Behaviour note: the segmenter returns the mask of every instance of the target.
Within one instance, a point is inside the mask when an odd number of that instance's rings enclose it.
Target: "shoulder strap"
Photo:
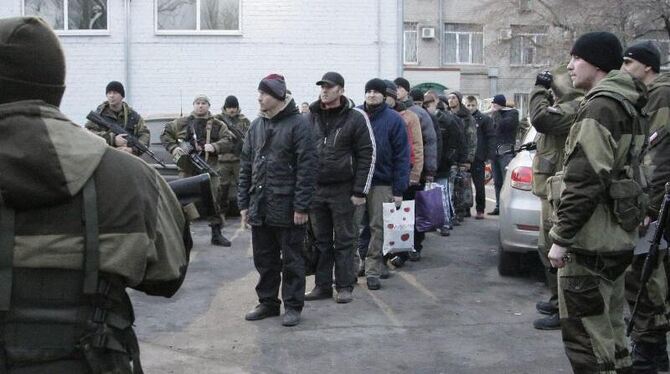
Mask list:
[[[0,312],[4,312],[9,311],[11,300],[14,244],[15,244],[15,217],[14,210],[7,207],[3,204],[0,196]]]
[[[99,265],[99,238],[97,204],[97,198],[94,178],[92,175],[86,183],[83,190],[83,200],[82,204],[83,214],[83,221],[85,233],[84,267],[84,278],[83,293],[86,295],[92,295],[97,293]]]

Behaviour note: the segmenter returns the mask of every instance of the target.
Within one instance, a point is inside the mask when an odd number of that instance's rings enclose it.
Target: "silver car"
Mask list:
[[[530,252],[536,253],[541,219],[541,200],[531,192],[532,178],[532,161],[536,151],[525,150],[518,153],[508,165],[505,175],[505,179],[500,194],[500,200],[498,266],[499,274],[505,276],[518,274],[521,269],[523,255]],[[535,129],[531,126],[524,138],[523,143],[532,142],[536,135]]]

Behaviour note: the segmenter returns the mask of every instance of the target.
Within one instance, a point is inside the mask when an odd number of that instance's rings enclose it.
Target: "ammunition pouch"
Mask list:
[[[625,231],[630,232],[636,229],[643,220],[647,210],[648,202],[648,196],[642,190],[639,184],[631,179],[612,180],[609,190],[609,196],[612,200],[612,212],[617,222]]]

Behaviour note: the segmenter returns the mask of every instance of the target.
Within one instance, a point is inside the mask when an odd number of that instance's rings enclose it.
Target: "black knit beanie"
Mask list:
[[[572,48],[570,54],[577,56],[606,72],[620,68],[623,61],[623,53],[621,44],[619,40],[614,34],[607,32],[591,32],[582,35],[577,39]]]
[[[259,84],[258,89],[259,90],[277,99],[277,100],[284,101],[286,97],[287,91],[285,80],[283,76],[278,74],[270,74],[261,80]]]
[[[230,95],[226,97],[223,108],[239,108],[239,104],[238,100],[235,96],[231,95]]]
[[[120,82],[116,81],[110,81],[106,87],[105,95],[106,94],[111,91],[117,92],[118,93],[123,97],[125,98],[125,91],[124,87]]]
[[[423,102],[424,100],[424,92],[417,88],[415,88],[410,91],[410,96],[414,102]]]
[[[399,77],[394,80],[395,85],[403,88],[408,92],[410,91],[410,84],[408,80],[404,78],[400,77]]]
[[[624,53],[624,57],[628,57],[637,61],[647,66],[650,66],[654,72],[659,73],[660,71],[660,64],[661,60],[659,48],[655,44],[650,41],[646,41],[639,43],[635,44],[626,49]]]
[[[378,78],[373,78],[366,83],[365,88],[365,93],[369,92],[369,91],[373,90],[380,93],[385,97],[387,96],[386,92],[387,86],[384,81]]]
[[[13,17],[0,19],[0,104],[24,100],[35,99],[42,100],[52,105],[59,106],[65,89],[65,58],[59,41],[49,25],[41,19],[36,17]]]

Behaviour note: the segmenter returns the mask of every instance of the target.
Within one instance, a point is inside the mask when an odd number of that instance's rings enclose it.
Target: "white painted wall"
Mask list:
[[[331,70],[338,71],[344,76],[346,93],[358,104],[362,103],[365,82],[374,77],[394,79],[398,70],[397,21],[396,0],[288,0],[282,1],[260,0],[242,0],[242,36],[184,35],[155,35],[154,30],[154,0],[134,0],[130,2],[131,22],[129,72],[129,82],[125,82],[125,21],[124,0],[109,0],[110,33],[104,36],[60,36],[67,58],[67,87],[61,109],[76,122],[83,123],[86,114],[104,100],[104,88],[110,80],[121,80],[126,88],[129,103],[143,116],[179,112],[182,104],[184,113],[190,113],[192,98],[202,92],[212,99],[212,111],[218,113],[227,94],[235,94],[240,101],[243,113],[253,119],[257,111],[257,85],[261,78],[274,71],[283,75],[297,102],[312,101],[318,96],[318,87],[314,85],[324,72]],[[21,15],[21,0],[1,0],[0,17]],[[381,33],[377,32],[380,18]]]

